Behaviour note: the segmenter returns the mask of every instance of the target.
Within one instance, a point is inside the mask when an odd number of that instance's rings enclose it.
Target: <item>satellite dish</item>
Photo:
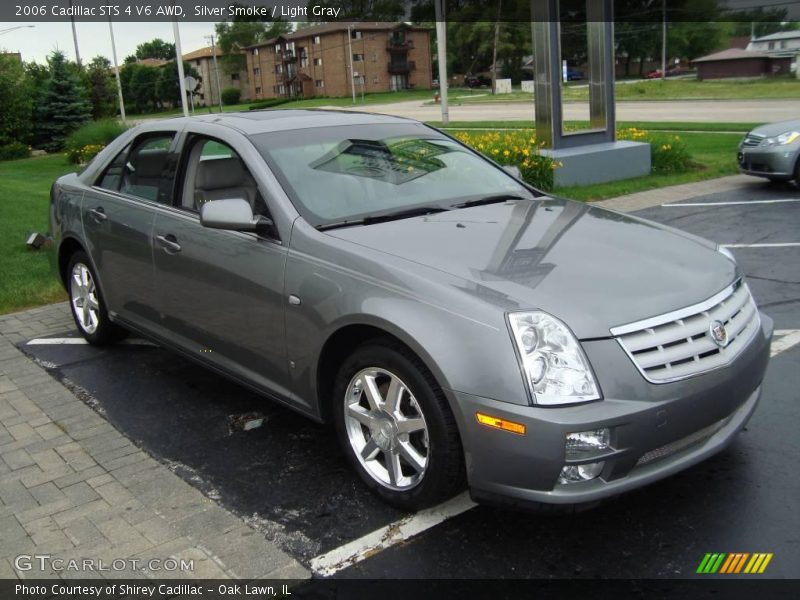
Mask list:
[[[192,76],[186,76],[184,79],[184,83],[185,87],[188,91],[193,92],[196,88],[198,84],[197,79]]]

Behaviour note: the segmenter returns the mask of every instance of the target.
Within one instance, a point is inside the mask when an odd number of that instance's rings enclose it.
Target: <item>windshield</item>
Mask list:
[[[532,199],[533,194],[507,174],[460,144],[420,124],[403,124],[338,126],[252,135],[252,141],[281,181],[302,216],[314,226],[356,221],[421,207],[448,209],[454,204],[498,194]]]

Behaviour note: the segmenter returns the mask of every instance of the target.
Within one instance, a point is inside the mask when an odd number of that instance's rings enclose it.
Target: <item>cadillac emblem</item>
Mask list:
[[[728,334],[724,324],[720,320],[715,320],[710,323],[708,333],[709,335],[716,345],[724,349],[729,343]]]

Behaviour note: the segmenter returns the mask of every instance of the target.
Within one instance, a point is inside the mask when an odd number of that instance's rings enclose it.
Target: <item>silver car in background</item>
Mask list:
[[[59,274],[68,292],[78,330],[92,344],[110,343],[133,330],[319,422],[333,423],[345,454],[366,485],[387,502],[409,510],[432,505],[468,486],[474,499],[519,505],[576,504],[596,501],[669,476],[722,450],[746,424],[756,408],[769,355],[773,321],[758,311],[741,271],[729,253],[700,238],[641,219],[544,194],[442,132],[412,120],[348,112],[286,110],[172,119],[140,126],[113,141],[82,173],[63,176],[52,186],[50,218]]]
[[[745,174],[763,177],[775,182],[785,182],[793,179],[800,185],[800,120],[793,120],[763,125],[750,131],[740,143],[737,156],[740,172]]]

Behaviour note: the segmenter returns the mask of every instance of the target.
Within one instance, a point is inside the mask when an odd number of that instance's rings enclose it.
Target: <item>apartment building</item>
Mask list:
[[[256,99],[326,96],[334,97],[350,95],[354,89],[357,94],[417,88],[430,89],[432,81],[431,51],[429,30],[402,23],[379,22],[367,23],[336,22],[307,27],[247,48],[246,53],[251,98]]]
[[[217,86],[216,71],[213,54],[214,48],[209,46],[183,55],[183,60],[191,65],[199,73],[201,80],[200,86],[195,97],[195,104],[203,106],[214,106],[219,104],[219,93],[227,88],[232,87],[238,88],[241,92],[240,101],[245,102],[251,99],[251,94],[247,68],[234,72],[228,72],[222,59],[223,54],[218,46],[216,47],[217,57],[217,63],[219,70],[219,90]]]

